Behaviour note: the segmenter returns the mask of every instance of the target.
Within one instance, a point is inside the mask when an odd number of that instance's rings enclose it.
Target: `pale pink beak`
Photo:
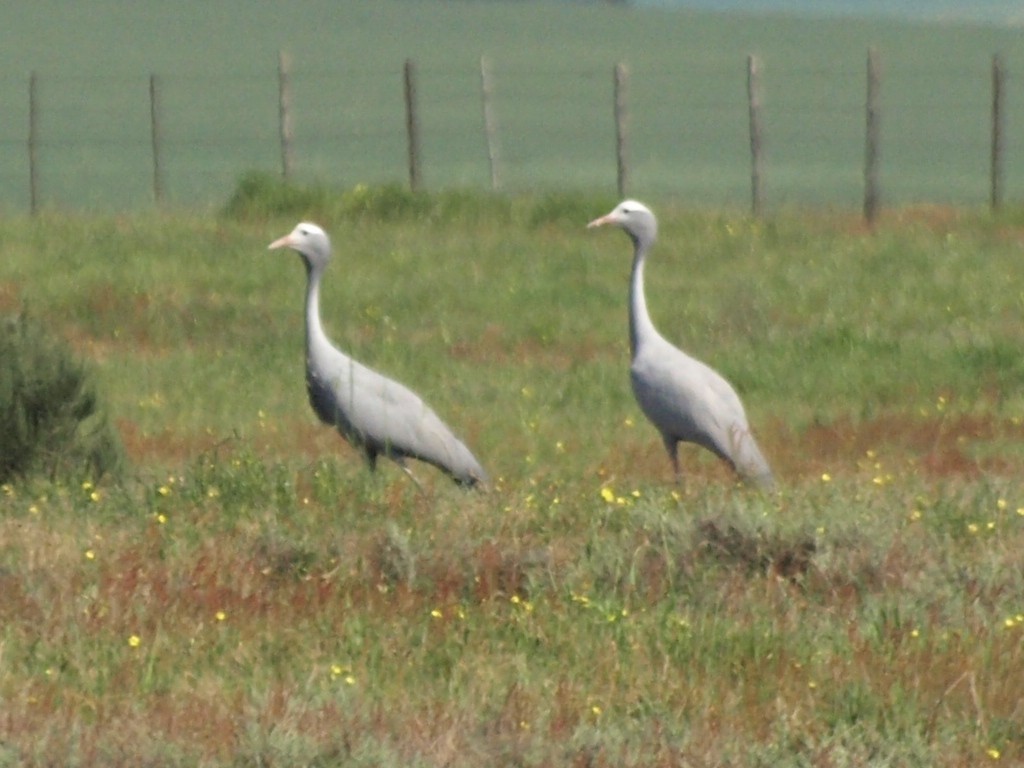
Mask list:
[[[277,249],[283,247],[291,247],[293,242],[290,234],[277,239],[268,246],[268,250]]]
[[[613,224],[617,222],[611,213],[598,218],[588,223],[587,228],[589,229],[609,224]]]

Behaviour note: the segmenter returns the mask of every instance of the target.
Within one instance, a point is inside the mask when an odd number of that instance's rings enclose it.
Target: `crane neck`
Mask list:
[[[646,340],[658,336],[647,308],[644,286],[644,268],[649,245],[639,240],[634,238],[635,250],[630,282],[629,313],[629,323],[631,356],[635,357],[641,344]]]
[[[314,346],[326,341],[326,335],[321,324],[319,305],[320,285],[323,272],[322,266],[315,266],[307,259],[303,258],[307,273],[307,287],[305,309],[305,317],[307,353],[311,352]]]

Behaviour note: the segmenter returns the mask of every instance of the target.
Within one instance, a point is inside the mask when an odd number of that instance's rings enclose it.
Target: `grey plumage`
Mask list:
[[[628,234],[634,245],[634,255],[630,285],[629,314],[632,388],[639,405],[648,418],[660,432],[677,477],[680,473],[677,449],[679,442],[695,443],[711,451],[731,465],[742,478],[763,487],[771,487],[774,483],[772,472],[751,433],[742,403],[731,385],[716,371],[675,347],[656,330],[647,310],[644,288],[644,268],[646,257],[657,236],[657,223],[654,214],[645,206],[633,200],[625,200],[609,213],[589,223],[588,228],[609,225],[619,226]]]
[[[270,249],[287,247],[299,253],[307,269],[307,287],[305,308],[306,380],[310,403],[320,420],[335,427],[354,446],[362,451],[371,469],[375,469],[377,457],[383,455],[393,460],[408,473],[405,458],[413,458],[434,465],[460,484],[470,486],[488,482],[487,474],[470,451],[420,397],[403,385],[359,363],[332,345],[322,327],[319,310],[319,290],[322,276],[331,256],[330,240],[322,228],[312,223],[299,223],[291,233],[269,244]]]

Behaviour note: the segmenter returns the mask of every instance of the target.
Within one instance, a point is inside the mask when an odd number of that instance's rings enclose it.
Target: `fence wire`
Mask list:
[[[689,72],[630,71],[627,84],[629,191],[639,196],[660,196],[700,205],[746,206],[750,194],[750,135],[744,62],[731,68],[706,67]],[[150,74],[132,78],[88,75],[37,78],[35,154],[40,203],[52,207],[130,209],[154,205]],[[939,68],[886,71],[882,86],[882,193],[884,203],[986,204],[989,198],[991,166],[992,70]],[[532,66],[513,68],[495,62],[491,69],[502,188],[510,192],[544,189],[614,191],[616,182],[615,125],[613,120],[612,61],[606,69]],[[226,201],[240,176],[250,170],[281,171],[277,70],[213,75],[158,73],[159,151],[164,200],[179,206],[210,206]],[[768,205],[857,206],[862,193],[865,131],[865,68],[832,65],[765,72],[763,79],[764,182]],[[401,61],[392,66],[291,71],[294,178],[344,186],[408,182],[406,119]],[[481,72],[476,69],[432,66],[416,69],[423,186],[490,188],[491,177],[481,101]],[[18,212],[29,208],[29,113],[28,78],[0,78],[0,208]],[[1024,177],[1024,104],[1017,79],[1007,76],[1003,116],[1003,190],[1007,200],[1019,199]]]

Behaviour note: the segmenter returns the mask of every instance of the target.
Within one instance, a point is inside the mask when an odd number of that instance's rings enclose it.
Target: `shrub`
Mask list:
[[[288,216],[303,217],[320,215],[334,207],[339,193],[322,186],[302,186],[290,183],[270,173],[254,171],[242,176],[234,192],[222,211],[224,216],[239,220],[255,220]]]
[[[616,203],[616,199],[605,196],[592,196],[563,192],[550,192],[534,203],[528,217],[528,224],[534,228],[541,228],[548,225],[563,226],[578,229],[589,221],[608,212]]]
[[[26,475],[43,474],[51,478],[99,477],[119,470],[123,460],[123,448],[118,436],[99,407],[95,388],[84,366],[75,360],[66,345],[48,335],[40,325],[21,314],[0,322],[0,483]]]
[[[483,191],[455,189],[435,192],[415,191],[396,183],[373,185],[358,184],[350,189],[335,188],[319,184],[302,184],[289,182],[269,173],[254,171],[244,174],[221,213],[228,218],[245,221],[285,217],[301,218],[325,223],[340,220],[385,222],[424,220],[443,225],[485,220],[509,221],[513,215],[510,198]]]

